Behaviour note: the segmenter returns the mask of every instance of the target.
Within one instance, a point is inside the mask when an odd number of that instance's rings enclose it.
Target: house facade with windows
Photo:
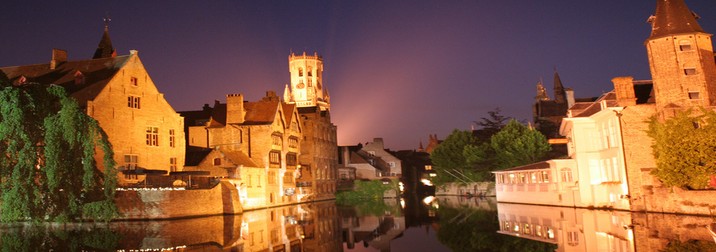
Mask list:
[[[298,170],[298,161],[301,149],[302,127],[295,105],[281,103],[274,92],[267,92],[267,96],[256,102],[245,102],[242,94],[233,94],[227,95],[226,103],[216,102],[213,107],[205,106],[203,110],[182,112],[187,116],[188,148],[187,157],[200,153],[195,166],[187,164],[187,170],[208,171],[233,181],[238,188],[244,209],[297,203],[296,186],[296,179],[299,175]],[[206,152],[202,157],[201,152]]]
[[[384,179],[384,178],[391,179],[401,178],[402,174],[402,161],[398,158],[386,150],[382,138],[375,138],[373,142],[369,142],[364,145],[350,146],[339,146],[340,158],[340,166],[355,169],[355,179],[369,180]]]
[[[95,119],[106,133],[114,151],[114,158],[119,168],[118,179],[119,185],[131,185],[143,182],[146,175],[138,174],[136,170],[160,170],[166,173],[183,170],[185,154],[184,120],[171,106],[160,92],[145,68],[136,50],[131,50],[130,54],[117,56],[109,38],[108,30],[105,26],[105,31],[93,59],[69,61],[66,51],[53,49],[51,61],[33,65],[5,67],[0,68],[15,86],[27,83],[54,84],[64,87],[70,97],[74,98],[87,114]],[[97,153],[95,158],[99,167],[103,170],[101,153]]]

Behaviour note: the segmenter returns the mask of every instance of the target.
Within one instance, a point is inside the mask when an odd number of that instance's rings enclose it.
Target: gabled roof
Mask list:
[[[290,127],[291,121],[293,119],[294,113],[293,114],[295,107],[296,109],[296,105],[294,104],[281,103],[284,114],[286,125],[286,127]]]
[[[697,18],[695,14],[691,11],[689,9],[683,0],[658,0],[655,13],[648,21],[652,23],[652,31],[649,39],[653,39],[673,35],[687,33],[704,32],[696,20]]]
[[[204,148],[191,146],[187,146],[186,148],[185,159],[185,166],[198,166],[212,150],[211,148]]]
[[[34,82],[42,84],[54,84],[63,86],[70,96],[74,98],[82,107],[86,106],[87,100],[94,100],[96,97],[116,74],[128,61],[132,55],[126,55],[122,56],[106,58],[61,62],[54,69],[50,69],[50,63],[31,65],[4,67],[0,68],[0,71],[4,72],[10,81],[14,82],[20,78],[25,77],[28,82]],[[83,81],[77,83],[75,74],[79,71],[83,77]]]
[[[269,124],[273,123],[276,118],[276,114],[278,111],[279,101],[259,101],[257,102],[250,102],[244,103],[244,107],[246,111],[246,115],[245,117],[244,124],[248,125],[252,125]]]
[[[246,154],[241,151],[230,151],[224,152],[222,151],[226,158],[230,160],[233,163],[237,165],[242,165],[248,167],[258,167]]]

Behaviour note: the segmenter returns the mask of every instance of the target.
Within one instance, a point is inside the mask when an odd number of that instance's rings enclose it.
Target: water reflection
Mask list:
[[[359,204],[338,206],[330,201],[251,211],[240,215],[157,221],[137,221],[113,222],[105,225],[27,226],[22,225],[6,226],[0,229],[0,250],[5,251],[269,251],[511,251],[716,251],[716,245],[706,226],[714,222],[711,217],[637,213],[498,203],[492,198],[441,197],[430,199],[411,197],[401,200],[396,199],[360,202]]]

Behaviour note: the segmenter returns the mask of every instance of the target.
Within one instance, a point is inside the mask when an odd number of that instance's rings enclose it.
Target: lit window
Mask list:
[[[303,77],[303,68],[299,68],[298,71],[298,75],[299,77]]]
[[[548,171],[542,171],[542,179],[544,183],[549,183],[550,181],[550,172]]]
[[[146,144],[149,146],[159,146],[158,141],[158,132],[159,132],[157,127],[147,127],[146,132]]]
[[[572,173],[571,169],[565,168],[564,168],[560,170],[560,173],[562,182],[572,182],[573,180]]]
[[[432,165],[425,165],[425,170],[432,170]]]
[[[310,67],[308,67],[307,74],[310,78],[312,75],[312,68]]]

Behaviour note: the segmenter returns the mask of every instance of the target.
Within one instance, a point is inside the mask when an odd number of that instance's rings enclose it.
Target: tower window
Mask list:
[[[311,77],[312,75],[312,69],[310,66],[307,70],[307,76]]]
[[[299,68],[298,71],[298,75],[299,77],[303,77],[303,68]]]
[[[690,41],[686,40],[681,40],[679,43],[679,47],[680,51],[691,51],[692,49]]]
[[[696,69],[692,67],[686,67],[688,68],[684,68],[684,74],[687,75],[695,75],[696,73]]]
[[[698,91],[689,91],[688,93],[689,99],[694,100],[700,99],[700,96]]]

